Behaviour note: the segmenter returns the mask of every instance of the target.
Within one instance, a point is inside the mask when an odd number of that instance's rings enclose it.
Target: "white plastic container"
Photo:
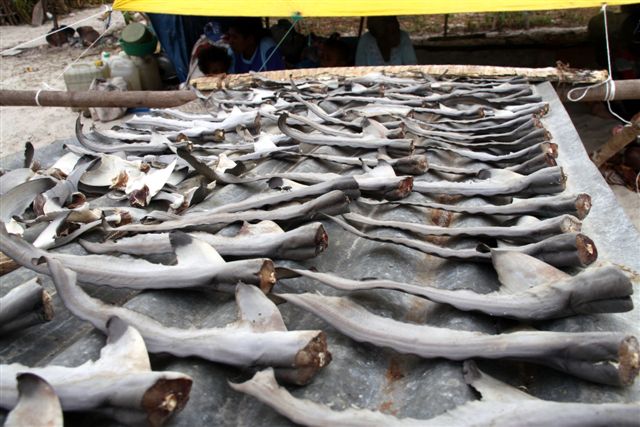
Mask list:
[[[107,76],[110,77],[110,68],[109,64],[111,59],[110,52],[107,52],[105,51],[101,53],[101,60],[103,63],[107,68],[108,69]]]
[[[122,77],[128,84],[128,89],[132,91],[140,91],[142,88],[138,69],[132,60],[127,55],[120,55],[112,58],[109,62],[110,71],[111,77]]]
[[[68,91],[87,91],[95,78],[108,78],[108,68],[100,61],[96,61],[96,63],[79,63],[73,64],[63,72],[63,77]],[[72,110],[77,112],[83,110],[79,108],[72,108]]]
[[[107,68],[100,61],[100,67],[94,63],[79,63],[73,64],[64,72],[63,77],[68,91],[87,91],[95,78],[108,78]]]
[[[151,55],[141,57],[131,56],[130,58],[134,63],[138,69],[142,90],[158,90],[162,88],[162,82],[157,61],[155,57]]]

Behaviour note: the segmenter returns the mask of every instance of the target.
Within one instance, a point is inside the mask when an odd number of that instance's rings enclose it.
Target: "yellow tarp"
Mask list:
[[[188,15],[217,16],[291,16],[298,13],[304,17],[400,15],[412,15],[481,12],[524,11],[594,7],[600,7],[603,2],[591,0],[466,0],[462,1],[450,0],[307,0],[265,0],[259,1],[201,0],[115,0],[113,8],[117,10]],[[638,0],[607,1],[607,5],[637,4]]]

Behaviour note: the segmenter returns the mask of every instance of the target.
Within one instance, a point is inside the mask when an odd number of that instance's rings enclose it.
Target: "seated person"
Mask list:
[[[231,52],[232,63],[229,69],[229,73],[247,73],[251,71],[264,71],[281,70],[285,68],[284,60],[273,39],[267,35],[262,26],[262,22],[260,18],[237,18],[230,22],[225,33]]]
[[[345,67],[351,65],[351,61],[349,47],[341,39],[331,37],[321,45],[319,58],[320,60],[320,67]]]
[[[279,49],[284,58],[287,68],[292,68],[301,61],[301,54],[307,43],[307,37],[298,32],[294,26],[292,29],[292,23],[287,19],[279,19],[276,24],[270,28],[270,33],[275,42],[279,44]]]
[[[226,73],[231,64],[231,59],[226,49],[212,45],[207,45],[200,49],[198,53],[198,68],[205,76]]]
[[[304,48],[301,53],[301,60],[295,64],[294,68],[303,69],[312,68],[316,68],[320,66],[320,51],[324,38],[317,36],[312,32],[307,37],[307,44]]]
[[[369,31],[362,36],[359,41],[356,52],[356,66],[362,66],[387,65],[413,65],[417,63],[417,58],[408,34],[400,29],[398,19],[394,16],[384,16],[380,17],[369,17],[367,20],[367,27]]]

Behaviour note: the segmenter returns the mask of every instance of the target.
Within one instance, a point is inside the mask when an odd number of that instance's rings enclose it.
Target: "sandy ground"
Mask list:
[[[77,58],[86,48],[78,46],[49,47],[43,39],[31,44],[18,55],[12,56],[0,56],[0,89],[35,90],[45,88],[44,83],[56,89],[65,89],[62,73],[66,66]],[[30,141],[37,147],[45,145],[59,139],[66,139],[74,134],[74,123],[77,115],[68,108],[0,107],[0,157],[22,150],[26,141]],[[613,119],[604,119],[591,115],[584,106],[566,106],[588,152],[609,140],[611,128],[618,123]],[[43,35],[52,27],[51,22],[40,27],[22,26],[0,26],[0,50],[4,51],[17,45]],[[114,11],[110,28],[103,40],[86,54],[82,61],[92,61],[98,58],[102,51],[118,52],[116,33],[124,26],[122,15]],[[620,186],[612,186],[614,193],[637,229],[640,230],[640,195]],[[76,22],[100,13],[105,8],[93,8],[76,12],[60,20],[61,24],[77,27]],[[90,25],[102,34],[105,27],[105,22],[96,16],[78,25]]]
[[[66,90],[62,74],[66,66],[78,58],[86,48],[79,45],[74,46],[50,47],[43,38],[30,44],[17,56],[0,56],[0,89],[35,90],[47,88],[45,84],[57,90]],[[77,115],[68,108],[0,107],[0,157],[22,149],[26,141],[30,141],[37,146],[45,145],[58,139],[69,138],[74,132],[74,122]],[[39,27],[23,26],[0,26],[0,50],[4,51],[20,44],[44,35],[52,28],[52,23],[48,22]],[[102,51],[118,51],[117,40],[112,34],[123,27],[124,23],[121,13],[115,11],[112,15],[111,26],[103,39],[82,58],[79,62],[90,62],[98,59]],[[102,7],[80,10],[62,19],[60,23],[76,27],[80,25],[90,25],[101,34],[105,28],[105,22],[98,17],[94,17],[77,25],[75,23],[106,10]]]

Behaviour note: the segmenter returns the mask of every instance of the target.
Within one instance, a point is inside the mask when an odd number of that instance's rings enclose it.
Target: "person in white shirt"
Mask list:
[[[368,33],[363,34],[359,41],[356,52],[356,66],[362,66],[387,65],[413,65],[417,63],[416,55],[408,34],[404,31],[400,30],[399,22],[395,16],[382,16],[378,17],[368,17],[367,22]]]

